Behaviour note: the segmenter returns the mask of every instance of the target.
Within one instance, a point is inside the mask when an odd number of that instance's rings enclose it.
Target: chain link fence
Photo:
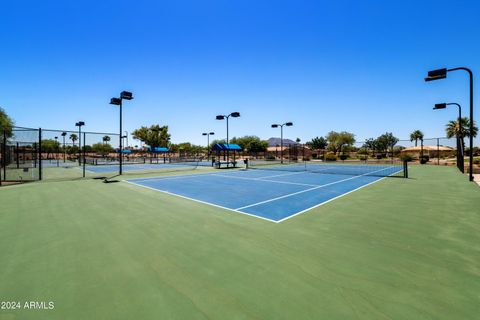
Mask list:
[[[11,130],[0,132],[0,169],[0,184],[9,184],[17,182],[24,182],[41,180],[40,145],[40,130],[31,128],[15,127]]]
[[[46,180],[71,180],[87,178],[108,179],[118,176],[120,172],[120,160],[122,160],[123,175],[134,176],[149,173],[164,173],[197,169],[200,159],[180,157],[168,152],[151,152],[144,148],[119,149],[119,143],[120,135],[112,133],[92,132],[14,127],[13,130],[0,132],[0,184],[4,185],[31,181]]]

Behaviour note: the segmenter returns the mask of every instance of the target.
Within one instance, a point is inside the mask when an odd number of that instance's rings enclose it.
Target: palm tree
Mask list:
[[[464,142],[463,138],[471,136],[476,137],[478,133],[478,127],[473,122],[473,130],[474,131],[470,132],[470,121],[468,117],[464,117],[459,120],[453,121],[449,121],[446,126],[446,132],[447,138],[457,137],[461,140],[463,151],[464,149]]]
[[[423,141],[424,136],[423,132],[419,130],[414,130],[410,135],[410,140],[411,142],[415,141],[415,147],[417,146],[418,140]]]
[[[109,142],[111,139],[109,136],[104,136],[102,139],[105,144]]]
[[[74,147],[75,145],[75,141],[79,140],[78,139],[78,136],[76,134],[72,133],[69,137],[70,140],[72,140]]]

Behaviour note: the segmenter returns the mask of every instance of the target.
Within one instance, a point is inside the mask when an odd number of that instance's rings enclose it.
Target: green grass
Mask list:
[[[480,309],[480,189],[451,167],[411,166],[409,179],[389,178],[279,224],[269,222],[123,183],[106,184],[93,180],[36,183],[0,188],[0,301],[55,301],[55,310],[0,310],[0,319],[327,319],[478,319]]]

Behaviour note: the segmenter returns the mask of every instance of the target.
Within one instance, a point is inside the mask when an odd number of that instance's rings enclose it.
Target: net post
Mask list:
[[[39,172],[39,179],[41,182],[42,178],[43,171],[42,154],[42,130],[40,127],[38,131],[39,133],[39,135],[38,140],[39,138],[38,147],[38,156],[39,160],[38,164]]]
[[[405,159],[403,162],[403,166],[404,178],[408,178],[408,163]]]

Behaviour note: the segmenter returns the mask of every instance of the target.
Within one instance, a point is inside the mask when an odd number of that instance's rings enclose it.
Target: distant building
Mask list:
[[[435,158],[439,156],[441,157],[445,157],[454,156],[456,152],[456,149],[446,146],[423,146],[423,154],[428,156],[432,158]],[[416,146],[418,147],[412,147],[401,150],[401,154],[409,154],[413,156],[419,156],[421,152],[422,148],[421,146]]]

